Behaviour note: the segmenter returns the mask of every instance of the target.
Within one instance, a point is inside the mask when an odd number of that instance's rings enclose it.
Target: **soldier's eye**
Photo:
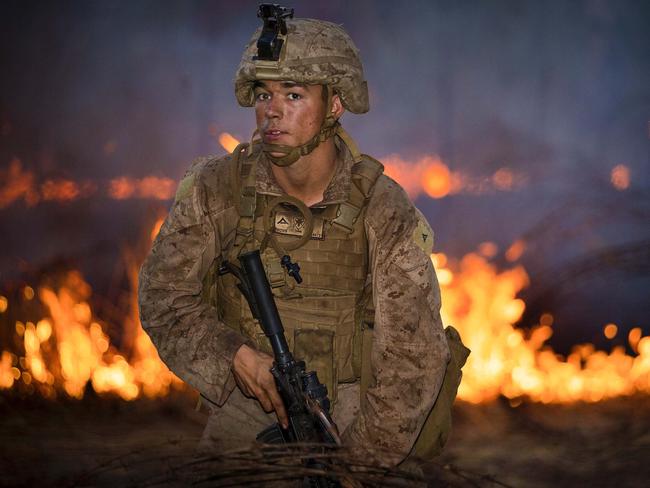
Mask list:
[[[302,97],[300,94],[296,93],[289,93],[288,96],[289,99],[292,100],[298,100],[302,98]]]
[[[260,92],[255,95],[256,102],[257,101],[265,101],[269,99],[270,97],[268,93],[262,92]]]

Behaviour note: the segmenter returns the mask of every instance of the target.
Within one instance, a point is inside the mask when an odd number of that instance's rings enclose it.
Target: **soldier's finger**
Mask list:
[[[260,389],[255,395],[262,407],[265,412],[269,413],[274,410],[273,404],[266,391]]]
[[[274,384],[273,390],[269,392],[269,396],[272,403],[280,424],[286,429],[288,426],[288,418],[284,404],[277,391]]]

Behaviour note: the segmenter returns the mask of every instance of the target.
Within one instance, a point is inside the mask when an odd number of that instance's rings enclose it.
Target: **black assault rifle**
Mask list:
[[[289,425],[286,430],[276,423],[270,426],[258,434],[257,440],[264,443],[292,443],[299,442],[310,443],[341,444],[337,427],[330,415],[330,402],[327,396],[327,387],[319,382],[315,371],[306,372],[305,361],[296,361],[289,349],[282,324],[260,256],[259,250],[239,255],[240,268],[227,261],[223,262],[219,269],[219,274],[233,273],[239,280],[238,287],[246,299],[253,315],[260,323],[273,348],[274,362],[271,372],[273,375],[281,398],[287,411]],[[306,485],[320,488],[341,486],[331,478],[311,477],[304,480]],[[288,267],[292,266],[290,273],[298,282],[302,281],[299,274],[299,267],[286,256],[282,263]],[[305,464],[307,468],[325,469],[324,463],[309,459]],[[289,266],[283,262],[289,260]]]

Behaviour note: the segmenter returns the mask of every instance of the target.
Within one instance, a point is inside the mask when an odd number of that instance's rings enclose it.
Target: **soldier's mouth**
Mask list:
[[[285,132],[280,130],[274,129],[270,130],[264,131],[264,138],[266,142],[273,141],[277,140],[285,134],[288,134]]]

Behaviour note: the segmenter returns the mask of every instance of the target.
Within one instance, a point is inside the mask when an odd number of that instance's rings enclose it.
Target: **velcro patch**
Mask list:
[[[305,220],[301,213],[287,210],[276,210],[274,218],[274,229],[277,234],[289,235],[301,237],[305,234]],[[313,222],[312,239],[323,239],[323,234],[324,222],[322,216],[313,216]]]
[[[418,223],[413,232],[412,237],[417,246],[421,248],[426,254],[431,254],[433,250],[434,241],[434,237],[433,232],[430,228],[426,222],[424,222],[420,219],[418,219]]]

